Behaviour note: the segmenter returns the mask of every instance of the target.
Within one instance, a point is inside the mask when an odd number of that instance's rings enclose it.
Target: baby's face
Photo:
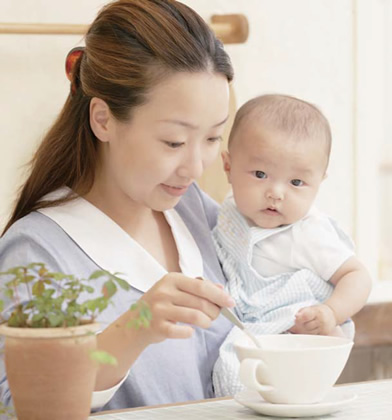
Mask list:
[[[238,131],[230,148],[230,153],[223,156],[225,168],[229,181],[232,185],[234,197],[239,211],[252,222],[256,225],[265,228],[272,228],[296,222],[307,214],[315,198],[321,183],[325,176],[327,161],[326,147],[320,139],[290,139],[287,133],[275,130],[260,129],[257,125],[247,123]]]

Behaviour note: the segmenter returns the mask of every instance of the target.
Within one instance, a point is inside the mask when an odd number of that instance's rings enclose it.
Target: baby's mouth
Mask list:
[[[265,209],[265,212],[274,214],[278,214],[279,212],[276,208],[272,207],[269,207]]]

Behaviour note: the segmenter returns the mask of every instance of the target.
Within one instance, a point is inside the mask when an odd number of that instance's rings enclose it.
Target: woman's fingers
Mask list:
[[[206,299],[220,307],[231,307],[235,306],[234,300],[221,288],[213,283],[209,281],[197,279],[189,278],[183,276],[180,278],[178,278],[177,283],[178,288],[184,292],[195,295],[195,296]]]
[[[155,336],[155,340],[161,340],[165,338],[184,338],[192,335],[193,329],[191,325],[203,328],[208,328],[213,320],[218,317],[220,310],[222,306],[233,306],[234,302],[221,287],[217,287],[214,283],[186,277],[179,273],[169,273],[154,285],[142,298],[148,305],[152,314],[152,319],[150,325],[150,332]],[[176,323],[186,324],[188,325],[179,325]]]
[[[173,322],[169,321],[166,321],[162,323],[161,328],[161,332],[162,334],[165,338],[180,339],[190,338],[195,330],[190,326],[188,325],[177,324]]]
[[[210,302],[209,300],[202,298],[180,291],[173,297],[172,303],[176,306],[182,307],[186,307],[198,310],[205,314],[211,319],[216,319],[219,315],[221,308],[218,306]]]
[[[165,319],[175,320],[177,322],[183,323],[195,326],[202,328],[209,328],[211,325],[212,319],[207,315],[201,311],[196,309],[185,307],[174,306],[170,306],[166,308]]]
[[[152,310],[152,320],[149,328],[153,330],[159,341],[165,338],[187,338],[191,336],[194,330],[193,330],[192,326],[203,328],[209,328],[213,319],[199,310],[185,307],[177,306],[166,303],[161,303],[159,304],[155,304]]]

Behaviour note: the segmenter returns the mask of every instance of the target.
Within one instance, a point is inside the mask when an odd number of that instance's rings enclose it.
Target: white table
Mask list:
[[[262,416],[239,404],[232,398],[225,399],[215,399],[153,407],[148,407],[103,413],[90,417],[91,420],[169,420],[177,419],[197,420],[205,420],[209,419],[218,420],[259,420],[266,419],[277,420],[277,417]],[[358,398],[348,407],[341,411],[331,414],[327,416],[317,417],[318,419],[361,420],[392,420],[392,379],[390,380],[372,381],[346,385],[342,385],[351,391],[357,394]],[[307,419],[315,419],[315,417],[309,418]]]

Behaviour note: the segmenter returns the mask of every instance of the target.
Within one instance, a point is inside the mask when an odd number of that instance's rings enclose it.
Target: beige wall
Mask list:
[[[350,229],[351,212],[350,191],[351,181],[351,164],[348,158],[351,154],[352,59],[351,44],[351,2],[346,0],[311,1],[269,0],[186,0],[187,4],[199,11],[207,21],[213,13],[244,13],[249,18],[250,36],[246,44],[230,45],[226,48],[232,57],[236,73],[236,78],[233,87],[238,105],[255,95],[267,92],[283,92],[303,97],[320,105],[330,119],[334,129],[335,147],[331,162],[330,176],[325,187],[341,194],[342,208],[335,208],[321,196],[330,211],[338,215]],[[22,172],[21,167],[30,157],[36,145],[62,105],[68,90],[68,84],[64,74],[64,57],[69,49],[80,44],[80,36],[58,36],[0,35],[0,54],[1,104],[3,111],[0,116],[0,220],[4,223],[9,207]],[[88,23],[104,1],[56,1],[6,0],[0,18],[4,21]],[[329,31],[330,21],[334,21],[334,31]]]
[[[207,20],[214,13],[243,13],[249,18],[250,34],[247,44],[227,45],[227,50],[232,58],[236,74],[233,88],[238,106],[255,95],[272,92],[282,92],[301,97],[318,105],[330,120],[334,138],[329,175],[323,186],[318,200],[319,206],[339,219],[342,225],[356,235],[358,228],[358,216],[356,208],[358,188],[356,178],[358,174],[357,115],[358,106],[365,103],[358,95],[358,53],[356,32],[358,28],[357,7],[364,11],[360,25],[366,26],[366,9],[375,4],[380,12],[383,2],[379,1],[371,2],[348,0],[183,0],[193,7]],[[64,58],[69,49],[81,43],[80,36],[54,36],[0,35],[0,101],[1,105],[0,122],[0,226],[5,221],[22,174],[21,167],[28,159],[45,131],[58,112],[65,99],[69,86],[64,73]],[[1,0],[1,20],[5,22],[54,22],[87,23],[91,21],[104,1],[94,0],[75,1],[41,0]],[[368,253],[365,246],[361,252],[366,260]],[[362,31],[366,37],[369,31],[368,27]],[[372,119],[371,124],[377,123],[377,119]],[[218,161],[217,170],[221,167]]]

